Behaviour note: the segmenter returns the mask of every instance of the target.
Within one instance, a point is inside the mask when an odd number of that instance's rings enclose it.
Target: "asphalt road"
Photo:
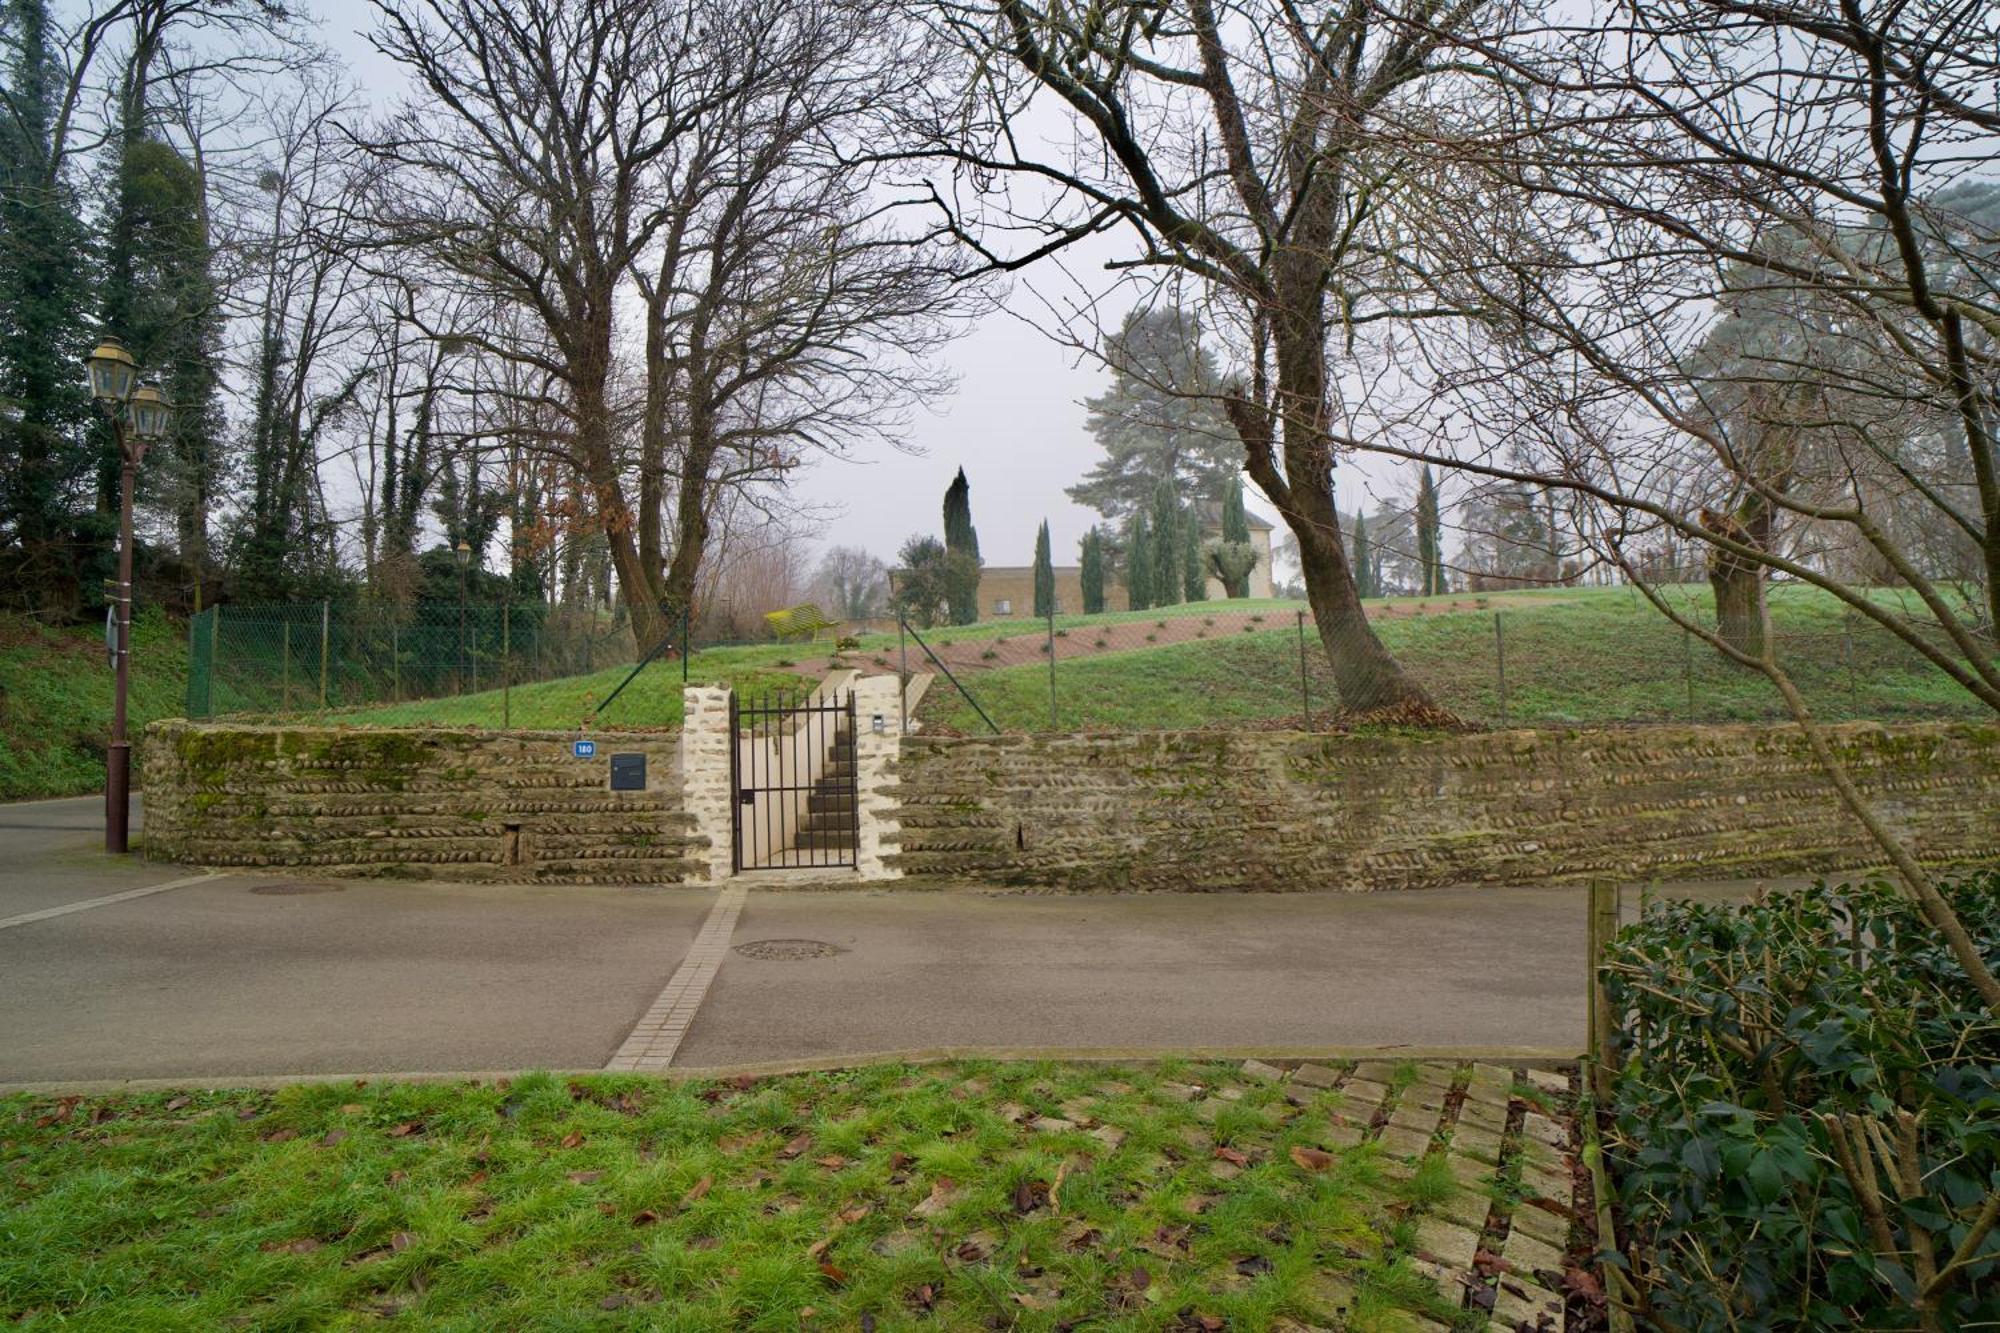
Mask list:
[[[243,1077],[601,1068],[676,971],[714,900],[713,890],[486,886],[229,874],[187,883],[191,870],[108,857],[102,850],[99,799],[0,806],[0,1086],[149,1078],[215,1083]],[[912,888],[802,892],[780,882],[752,887],[724,961],[673,1063],[703,1067],[955,1048],[1133,1049],[1495,1046],[1574,1051],[1582,1038],[1584,896],[1580,888],[1477,888],[1372,894],[1058,896]],[[830,956],[762,961],[739,947],[773,939],[832,944]],[[7,920],[161,884],[177,887],[9,926]],[[1694,891],[1732,897],[1747,886],[1717,884]]]

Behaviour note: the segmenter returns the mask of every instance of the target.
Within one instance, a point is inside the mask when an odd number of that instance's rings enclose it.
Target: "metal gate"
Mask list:
[[[851,691],[841,698],[799,697],[781,692],[750,703],[731,697],[733,817],[733,869],[854,867],[857,863],[859,827],[855,758],[856,704]]]

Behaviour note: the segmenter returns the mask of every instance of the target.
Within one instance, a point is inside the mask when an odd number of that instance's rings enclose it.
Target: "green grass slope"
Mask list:
[[[27,617],[0,614],[0,800],[73,796],[102,790],[105,748],[110,734],[114,683],[100,626],[49,628]],[[133,668],[129,699],[130,728],[135,736],[147,722],[182,712],[186,686],[186,652],[182,631],[157,612],[141,614],[135,623]]]
[[[1789,716],[1769,683],[1686,636],[1632,590],[1622,588],[1431,598],[1422,613],[1385,616],[1375,626],[1387,646],[1444,706],[1471,720],[1500,724],[1502,658],[1506,680],[1505,722],[1516,725],[1778,720]],[[1174,729],[1295,717],[1302,713],[1299,637],[1291,624],[1242,634],[1057,661],[1057,714],[1062,729]],[[1772,617],[1782,657],[1816,711],[1828,720],[1990,717],[1970,696],[1892,635],[1857,618],[1850,624],[1841,604],[1819,590],[1784,586],[1771,592]],[[962,679],[1005,731],[1050,728],[1049,671],[1043,662],[968,674]],[[974,710],[942,681],[925,700],[925,719],[971,734],[985,730]],[[1335,692],[1324,654],[1309,640],[1305,675],[1314,713],[1331,707]],[[1707,605],[1706,590],[1689,587],[1671,593],[1697,611]]]

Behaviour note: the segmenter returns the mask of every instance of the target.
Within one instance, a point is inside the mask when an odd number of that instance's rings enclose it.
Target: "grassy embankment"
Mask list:
[[[1601,724],[1672,721],[1776,721],[1789,717],[1769,682],[1692,641],[1632,590],[1607,588],[1399,600],[1403,613],[1381,616],[1375,627],[1388,648],[1449,710],[1488,724],[1500,723],[1500,652],[1496,649],[1495,614],[1501,615],[1509,724]],[[1058,649],[1057,694],[1061,726],[1082,729],[1172,729],[1298,716],[1302,712],[1299,638],[1286,603],[1266,628],[1178,644],[1146,645],[1069,660]],[[1991,718],[1967,693],[1886,631],[1847,614],[1835,599],[1815,589],[1781,586],[1769,599],[1780,655],[1817,712],[1827,719]],[[969,674],[962,678],[1003,730],[1047,729],[1050,724],[1046,661]],[[972,734],[984,729],[977,716],[953,690],[933,689],[923,709],[926,718]],[[1306,668],[1313,710],[1326,709],[1335,697],[1331,674],[1308,625]],[[1681,588],[1673,594],[1695,609],[1706,606],[1705,589]],[[1180,615],[1240,605],[1210,603],[1170,609]],[[1135,614],[1163,621],[1164,612]]]
[[[76,795],[102,789],[105,746],[110,734],[113,684],[101,626],[50,628],[28,617],[0,614],[0,801]],[[183,633],[158,613],[141,613],[135,622],[133,664],[129,697],[129,724],[135,735],[148,721],[181,713],[186,689],[186,652]]]

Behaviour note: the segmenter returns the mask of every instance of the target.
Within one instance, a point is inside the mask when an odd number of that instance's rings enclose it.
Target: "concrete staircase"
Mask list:
[[[856,848],[852,814],[856,793],[855,737],[843,718],[828,751],[825,768],[817,778],[807,800],[807,807],[791,846],[799,861],[853,859]]]

